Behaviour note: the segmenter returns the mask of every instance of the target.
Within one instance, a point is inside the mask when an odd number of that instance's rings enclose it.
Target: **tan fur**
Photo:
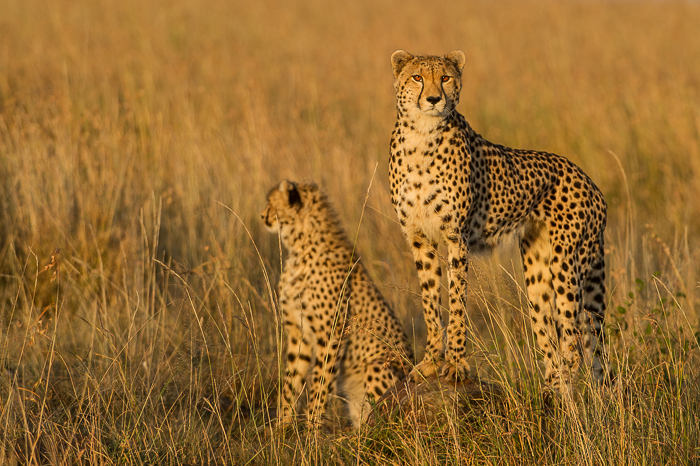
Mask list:
[[[303,390],[306,385],[308,402],[303,411],[304,419],[317,426],[324,414],[329,393],[337,393],[346,400],[351,421],[357,428],[370,410],[369,400],[380,396],[404,375],[403,365],[413,356],[401,326],[379,291],[372,283],[363,266],[352,254],[353,249],[326,197],[314,183],[300,184],[283,181],[268,194],[269,203],[262,215],[265,224],[271,231],[279,234],[287,253],[279,286],[279,301],[284,317],[287,340],[286,357],[287,364],[281,399],[280,422],[287,423],[293,419]]]
[[[415,378],[441,371],[447,379],[457,380],[469,377],[469,366],[466,360],[466,282],[469,254],[490,250],[508,237],[518,237],[524,264],[533,328],[546,362],[546,382],[555,389],[568,384],[572,373],[578,366],[582,350],[591,362],[594,376],[601,381],[604,377],[603,323],[605,303],[603,235],[606,221],[606,204],[598,188],[580,169],[563,157],[549,153],[512,149],[489,142],[476,133],[456,110],[461,90],[461,76],[465,61],[464,53],[456,51],[444,56],[413,56],[403,50],[392,54],[398,116],[391,142],[390,177],[393,203],[403,230],[411,245],[422,288],[422,297],[428,333],[426,356],[413,372]],[[439,286],[442,270],[435,253],[439,244],[446,244],[448,252],[449,317],[446,348],[443,340]]]

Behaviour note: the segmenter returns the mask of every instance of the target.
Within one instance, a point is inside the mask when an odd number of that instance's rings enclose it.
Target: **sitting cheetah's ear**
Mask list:
[[[460,74],[462,73],[463,69],[466,59],[465,54],[459,50],[451,52],[444,57],[453,62],[457,68]]]
[[[397,50],[391,55],[391,59],[392,67],[395,78],[399,78],[398,77],[401,71],[408,62],[415,57],[404,50]]]
[[[301,197],[295,183],[285,180],[280,183],[279,189],[282,193],[286,192],[288,196],[288,203],[290,207],[301,207]]]

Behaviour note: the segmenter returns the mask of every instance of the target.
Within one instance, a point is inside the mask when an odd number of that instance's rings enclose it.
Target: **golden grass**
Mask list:
[[[324,464],[332,461],[406,464],[516,463],[545,464],[691,463],[700,461],[700,408],[697,402],[700,234],[700,4],[693,2],[450,1],[427,8],[425,2],[348,2],[336,5],[316,0],[247,2],[175,0],[118,2],[6,0],[0,9],[0,363],[0,463],[107,464],[197,463]],[[273,290],[281,267],[277,239],[265,233],[258,219],[267,189],[282,178],[315,180],[327,190],[351,233],[360,226],[358,245],[363,260],[419,346],[424,339],[417,281],[388,197],[388,142],[395,116],[389,56],[398,47],[416,53],[444,53],[459,48],[468,56],[460,110],[485,137],[508,146],[553,151],[571,158],[596,181],[609,202],[608,247],[611,354],[627,390],[611,395],[581,386],[580,401],[570,410],[543,415],[529,327],[524,312],[518,256],[507,248],[494,259],[476,259],[470,282],[476,368],[506,385],[513,409],[506,415],[484,415],[480,423],[458,422],[425,432],[406,422],[357,433],[270,436],[258,429],[275,403],[279,325]],[[359,220],[375,166],[377,171],[361,226]],[[59,247],[58,263],[43,271]]]

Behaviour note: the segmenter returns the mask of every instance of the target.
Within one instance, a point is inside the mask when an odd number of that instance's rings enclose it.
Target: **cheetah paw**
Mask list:
[[[469,379],[469,365],[465,362],[459,362],[446,362],[443,366],[441,371],[441,375],[446,381],[451,382],[458,382],[465,381]]]
[[[409,374],[410,379],[415,382],[419,383],[423,381],[429,377],[437,374],[440,367],[441,360],[436,360],[433,358],[426,356],[419,364],[415,365],[411,372]]]

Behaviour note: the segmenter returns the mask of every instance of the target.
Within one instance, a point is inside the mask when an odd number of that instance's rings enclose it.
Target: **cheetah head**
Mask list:
[[[414,56],[403,50],[397,50],[390,56],[395,80],[394,85],[397,95],[397,103],[400,114],[405,112],[409,117],[427,115],[435,117],[444,118],[453,112],[458,102],[461,89],[461,77],[466,58],[462,51],[454,51],[442,57],[434,56]]]
[[[296,183],[294,183],[283,179],[280,184],[272,189],[267,195],[268,203],[261,216],[266,226],[270,232],[276,233],[280,231],[280,226],[297,223],[299,216],[299,212],[302,205],[301,195]]]
[[[283,180],[267,194],[268,203],[261,216],[267,228],[270,232],[281,234],[283,240],[298,227],[302,229],[309,228],[308,224],[314,214],[324,210],[327,201],[315,183],[299,183]]]

